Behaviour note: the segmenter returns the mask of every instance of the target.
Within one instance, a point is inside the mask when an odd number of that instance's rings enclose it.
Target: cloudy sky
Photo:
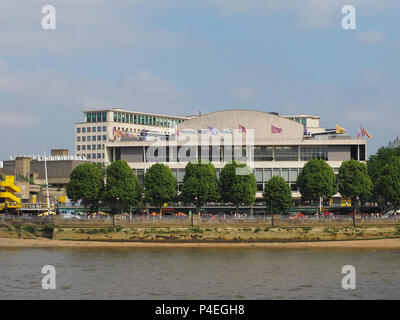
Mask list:
[[[400,134],[400,49],[399,22],[400,4],[399,0],[323,0],[202,0],[46,0],[0,1],[0,160],[7,160],[11,154],[41,154],[44,143],[47,148],[73,148],[73,124],[83,120],[82,109],[90,107],[120,107],[140,111],[181,115],[210,112],[223,109],[244,108],[278,112],[282,114],[306,114],[321,115],[321,125],[332,129],[338,123],[354,136],[360,123],[373,135],[368,144],[370,154]],[[351,3],[356,9],[356,30],[344,30],[341,26],[341,7]],[[51,3],[56,9],[56,29],[44,31],[41,26],[42,6]]]

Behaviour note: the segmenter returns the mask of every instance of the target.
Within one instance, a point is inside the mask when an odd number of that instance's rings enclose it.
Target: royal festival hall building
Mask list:
[[[108,163],[121,159],[126,161],[142,182],[146,170],[155,162],[165,163],[171,168],[181,188],[187,162],[199,159],[212,162],[217,171],[217,176],[227,162],[234,160],[247,163],[255,175],[258,187],[257,198],[261,198],[264,186],[272,176],[282,176],[291,187],[294,198],[301,198],[296,183],[298,174],[309,159],[318,158],[326,160],[337,174],[342,161],[353,159],[361,161],[366,161],[366,140],[360,138],[356,139],[347,134],[320,127],[318,116],[301,115],[297,116],[281,116],[274,112],[266,112],[250,110],[225,110],[202,115],[179,117],[132,113],[132,117],[122,109],[111,109],[104,111],[107,115],[104,122],[85,121],[75,124],[75,133],[76,155],[87,157],[88,152],[82,152],[82,128],[86,128],[86,137],[88,128],[92,127],[101,128],[105,127],[105,137],[100,139],[100,147],[96,146],[96,153],[105,153],[98,160]],[[84,119],[89,119],[86,110]],[[338,193],[335,199],[340,202]],[[156,121],[159,117],[162,121]]]

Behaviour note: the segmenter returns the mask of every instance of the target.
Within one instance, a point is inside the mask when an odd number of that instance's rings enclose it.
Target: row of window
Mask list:
[[[84,156],[88,159],[104,159],[104,153],[95,153],[91,154],[77,154],[78,158],[80,156]]]
[[[107,127],[105,126],[99,126],[97,127],[77,127],[77,133],[84,133],[89,132],[87,133],[94,132],[99,132],[103,131],[103,132],[107,131]]]
[[[247,154],[246,147],[212,146],[207,147],[181,146],[175,149],[171,149],[167,146],[166,148],[150,147],[145,148],[147,156],[146,161],[151,162],[173,162],[177,161],[182,162],[195,161],[199,158],[205,161],[216,162],[226,162],[231,160],[242,161],[246,161],[251,160],[255,162],[266,161],[307,161],[313,158],[328,160],[328,146],[290,146],[278,147],[256,146],[252,155]],[[143,152],[142,147],[132,147],[138,151],[135,153],[142,156],[135,158],[134,162],[143,162]]]
[[[96,150],[96,144],[91,144],[93,145],[77,145],[76,150],[77,148],[77,152],[78,151],[84,150],[82,151],[89,150]],[[105,145],[103,144],[97,144],[97,150],[105,150]]]
[[[101,135],[96,136],[94,135],[92,136],[77,136],[77,142],[96,141],[105,141],[107,140],[107,136],[105,135],[101,136]]]
[[[184,121],[183,119],[171,118],[167,117],[155,116],[136,114],[130,113],[114,112],[113,117],[114,122],[115,122],[146,125],[166,127],[174,127]]]
[[[290,186],[293,191],[297,191],[297,186],[296,184],[297,178],[302,169],[303,168],[281,168],[265,169],[259,168],[261,169],[253,169],[253,172],[256,178],[257,184],[257,191],[263,191],[268,181],[274,176],[279,176],[283,178]],[[185,173],[185,169],[171,169],[173,174],[176,178],[180,189],[183,183]],[[144,169],[133,169],[134,173],[138,176],[140,182],[143,183],[144,179]],[[221,169],[216,169],[216,173],[218,180],[221,170]]]
[[[87,122],[91,123],[92,122],[106,122],[107,120],[107,113],[105,112],[87,112],[86,115]]]

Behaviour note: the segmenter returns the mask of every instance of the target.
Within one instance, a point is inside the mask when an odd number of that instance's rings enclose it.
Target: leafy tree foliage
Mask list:
[[[238,163],[234,161],[233,162],[226,164],[224,168],[221,171],[219,180],[221,197],[223,201],[233,203],[236,207],[236,212],[238,212],[239,204],[252,205],[255,201],[255,196],[257,189],[257,184],[256,179],[250,168],[243,163]]]
[[[106,181],[105,190],[103,195],[104,199],[112,209],[114,213],[119,212],[123,212],[132,206],[137,206],[141,199],[143,190],[137,177],[127,163],[123,160],[117,160],[109,165],[106,170]]]
[[[191,202],[196,204],[196,213],[200,214],[200,207],[207,202],[217,201],[219,198],[219,187],[215,167],[210,163],[205,163],[200,160],[197,162],[189,162],[186,166],[182,189],[181,198],[184,202]]]
[[[70,180],[67,185],[66,189],[68,198],[75,202],[82,201],[85,208],[92,207],[97,208],[99,202],[101,198],[101,193],[103,189],[104,184],[103,179],[101,172],[97,166],[91,163],[84,163],[74,168],[70,175]]]
[[[160,215],[161,213],[162,207],[165,202],[169,202],[175,200],[177,196],[177,181],[170,168],[164,164],[159,163],[155,163],[146,171],[145,180],[144,178],[145,191],[144,193],[146,201],[155,206],[160,207]]]
[[[383,172],[385,165],[390,162],[393,157],[400,157],[400,147],[394,148],[385,147],[381,147],[376,154],[370,156],[370,158],[367,162],[368,172],[374,184],[373,193],[373,199],[379,202],[387,198],[382,193],[382,186],[379,188],[377,183]]]
[[[363,163],[352,159],[353,160],[346,161],[342,163],[339,169],[339,182],[338,187],[340,192],[342,196],[347,197],[351,197],[354,199],[358,199],[363,202],[369,198],[372,194],[373,184],[371,179],[368,174],[367,166]],[[359,207],[359,201],[357,201],[357,210]]]
[[[395,205],[400,204],[400,157],[394,156],[389,159],[389,160],[383,167],[380,171],[380,174],[376,181],[375,188],[377,193],[385,202],[389,202]]]
[[[336,193],[337,188],[337,184],[336,177],[334,173],[332,168],[328,165],[326,161],[322,159],[310,159],[305,165],[303,169],[299,175],[297,179],[297,184],[299,188],[300,192],[302,196],[305,200],[312,200],[316,201],[321,198],[325,198],[330,197]]]
[[[278,176],[274,176],[269,180],[264,189],[263,194],[264,201],[267,207],[271,206],[273,211],[276,211],[282,213],[287,213],[291,207],[293,199],[292,198],[291,190],[289,186],[283,178]]]

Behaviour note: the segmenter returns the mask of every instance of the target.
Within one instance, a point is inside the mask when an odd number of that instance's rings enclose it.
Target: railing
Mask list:
[[[193,225],[212,225],[241,226],[246,225],[250,226],[265,225],[284,226],[351,225],[353,224],[353,216],[347,215],[333,217],[308,215],[295,217],[274,215],[274,219],[269,215],[260,215],[250,216],[246,215],[230,216],[200,216],[194,215],[193,219],[189,216],[135,216],[108,216],[72,218],[64,218],[61,216],[45,216],[41,217],[29,215],[23,215],[19,216],[4,214],[0,214],[0,223],[17,224],[53,225],[63,227],[98,227],[113,226],[130,227],[139,226],[143,227],[150,226],[191,226],[193,220]],[[361,217],[356,217],[356,225],[400,225],[400,216],[380,217]]]

